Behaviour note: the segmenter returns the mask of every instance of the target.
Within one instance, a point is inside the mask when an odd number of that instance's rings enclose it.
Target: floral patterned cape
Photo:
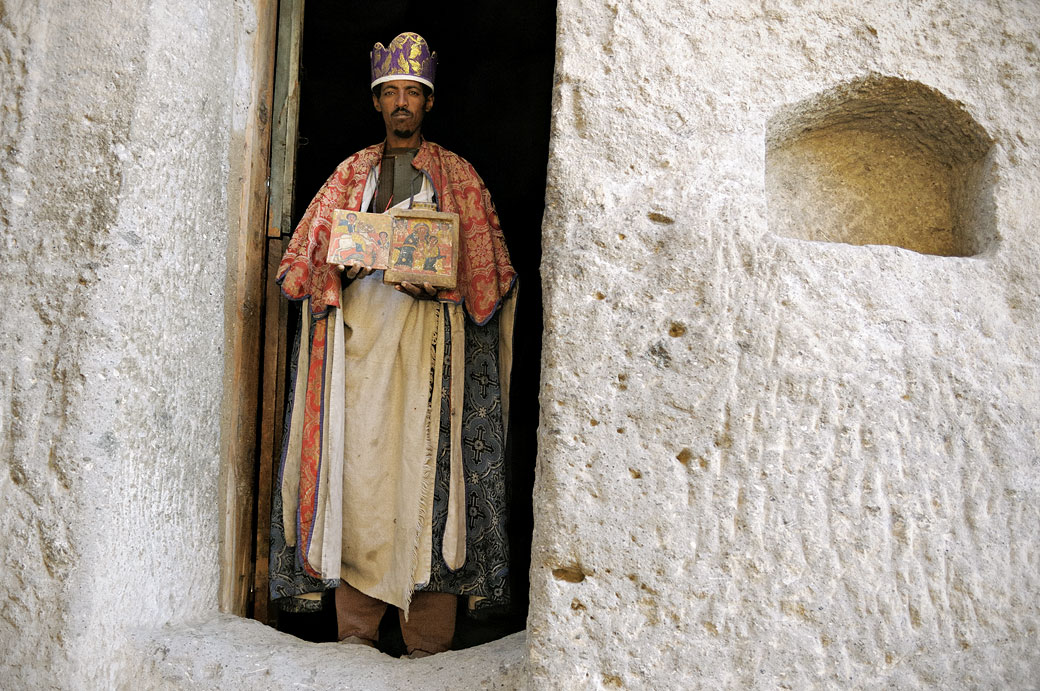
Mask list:
[[[412,165],[428,176],[437,194],[438,210],[457,213],[460,218],[458,283],[454,290],[440,292],[437,299],[463,305],[475,323],[484,324],[489,320],[517,276],[511,264],[497,214],[487,189],[472,165],[457,155],[432,142],[423,141]],[[339,307],[340,283],[339,272],[326,262],[333,211],[337,209],[359,210],[369,173],[381,160],[383,148],[382,142],[356,153],[341,163],[312,201],[294,233],[279,267],[277,279],[287,297],[297,300],[309,297],[312,316],[319,318],[325,315],[329,306]]]

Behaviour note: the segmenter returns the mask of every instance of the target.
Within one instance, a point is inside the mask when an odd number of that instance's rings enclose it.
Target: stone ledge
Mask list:
[[[200,622],[166,627],[158,630],[142,630],[133,635],[127,654],[128,679],[138,689],[163,688],[218,689],[225,691],[264,689],[400,689],[405,688],[458,689],[460,680],[465,680],[465,688],[496,689],[526,688],[526,636],[524,631],[478,647],[445,653],[420,660],[395,659],[369,648],[331,643],[310,643],[279,632],[255,621],[221,614]]]

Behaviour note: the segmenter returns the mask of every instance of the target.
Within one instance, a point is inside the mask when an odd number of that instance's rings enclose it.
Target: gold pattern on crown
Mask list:
[[[393,39],[387,48],[380,43],[376,43],[372,51],[372,81],[389,77],[398,76],[405,78],[414,77],[432,83],[436,66],[436,53],[430,53],[429,48],[424,39],[414,32],[404,32]]]

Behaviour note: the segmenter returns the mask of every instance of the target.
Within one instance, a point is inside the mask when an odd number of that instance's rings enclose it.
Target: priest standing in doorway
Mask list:
[[[271,596],[285,608],[302,610],[318,602],[322,591],[334,588],[339,640],[376,645],[380,620],[389,604],[399,609],[403,638],[411,658],[450,649],[459,595],[471,609],[504,604],[508,597],[505,441],[516,276],[488,190],[469,162],[422,137],[423,119],[433,106],[436,57],[420,35],[403,32],[386,47],[377,43],[371,52],[372,98],[387,130],[385,141],[355,153],[340,164],[309,205],[290,242],[277,276],[287,298],[303,301],[300,335],[293,358],[293,388],[272,519]],[[326,262],[334,209],[379,213],[419,205],[459,214],[458,284],[452,290],[438,290],[427,284],[384,284],[380,274],[356,264],[343,267]]]

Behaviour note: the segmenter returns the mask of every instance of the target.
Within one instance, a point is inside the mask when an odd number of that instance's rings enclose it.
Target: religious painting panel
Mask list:
[[[437,288],[450,289],[455,288],[458,258],[458,238],[459,218],[457,214],[418,209],[392,209],[389,217],[393,219],[390,239],[388,267],[384,275],[384,281],[388,283],[408,282],[417,284],[428,283]]]
[[[386,215],[343,210],[336,210],[333,215],[333,224],[331,230],[327,262],[342,265],[357,263],[365,267],[379,270],[388,268],[390,241],[392,218]]]

